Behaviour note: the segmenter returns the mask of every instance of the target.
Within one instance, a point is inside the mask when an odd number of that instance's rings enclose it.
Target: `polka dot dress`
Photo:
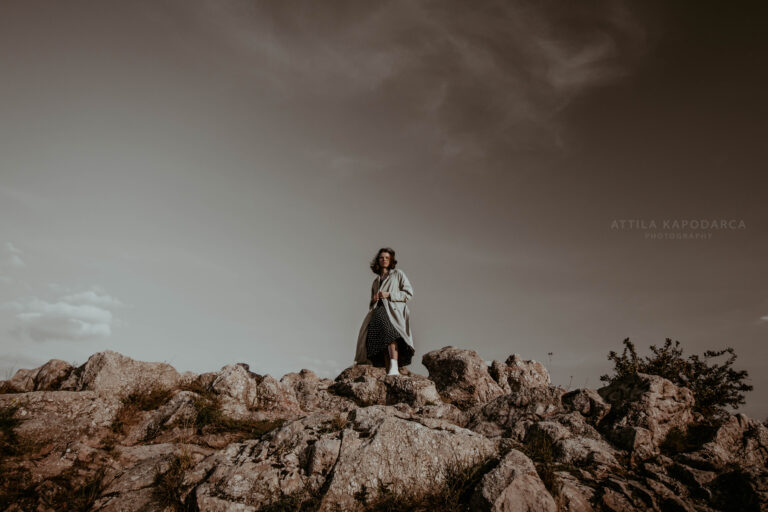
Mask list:
[[[383,300],[379,299],[375,307],[370,321],[368,327],[366,342],[367,357],[375,367],[386,367],[386,355],[388,345],[396,341],[398,344],[398,366],[406,366],[410,364],[413,353],[413,349],[404,341],[389,319]]]

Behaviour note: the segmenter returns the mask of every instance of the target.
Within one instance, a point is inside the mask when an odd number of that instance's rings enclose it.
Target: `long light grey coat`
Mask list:
[[[410,315],[407,303],[413,296],[413,289],[404,272],[399,269],[393,269],[380,283],[380,275],[374,279],[369,300],[379,291],[390,293],[389,299],[381,299],[392,324],[406,343],[412,348],[414,347],[410,326]],[[359,364],[370,363],[367,357],[366,348],[366,340],[368,327],[376,303],[372,299],[369,303],[369,311],[364,319],[359,332],[356,349],[355,362]]]

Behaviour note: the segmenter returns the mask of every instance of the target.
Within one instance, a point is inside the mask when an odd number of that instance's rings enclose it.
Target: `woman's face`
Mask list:
[[[389,268],[391,259],[391,255],[387,252],[383,252],[379,254],[378,260],[380,267],[385,268]]]

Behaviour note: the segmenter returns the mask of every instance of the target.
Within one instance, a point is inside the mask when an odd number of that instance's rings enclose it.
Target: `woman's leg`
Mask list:
[[[389,367],[390,362],[389,364],[390,359],[392,359],[396,361],[398,361],[398,357],[397,342],[394,342],[390,344],[389,343],[388,348],[387,367]]]

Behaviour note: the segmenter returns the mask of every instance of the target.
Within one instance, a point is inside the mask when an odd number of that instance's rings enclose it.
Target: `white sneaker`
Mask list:
[[[387,375],[400,375],[398,368],[398,364],[396,360],[391,360],[391,365],[389,371]]]

